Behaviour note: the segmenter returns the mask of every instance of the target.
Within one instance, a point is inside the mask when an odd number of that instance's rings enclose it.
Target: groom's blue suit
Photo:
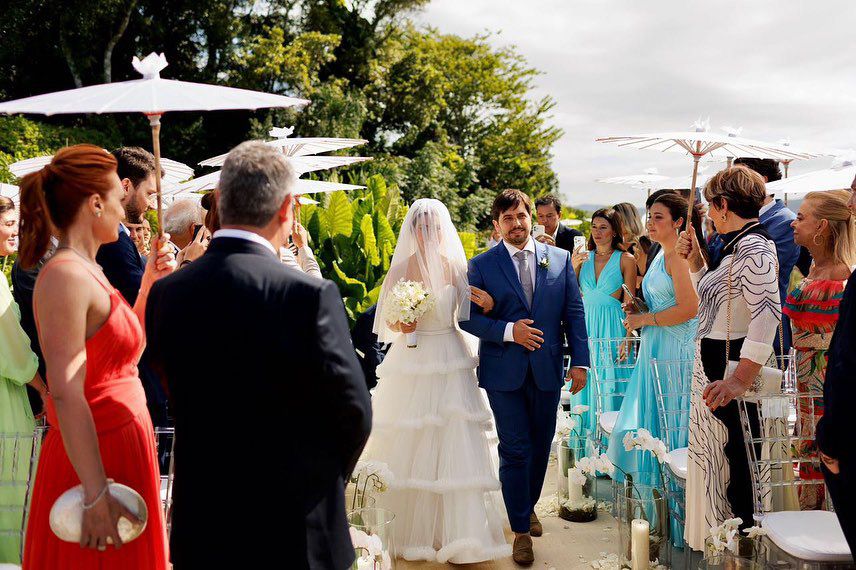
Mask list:
[[[535,271],[534,292],[530,308],[521,285],[517,267],[505,245],[501,243],[470,261],[469,283],[488,292],[494,299],[494,309],[486,316],[477,305],[472,305],[470,319],[460,323],[462,329],[480,338],[479,383],[487,392],[496,421],[500,444],[500,480],[512,530],[519,533],[528,532],[530,515],[540,495],[555,429],[557,408],[563,383],[563,333],[568,338],[572,367],[589,367],[589,357],[583,307],[577,280],[567,251],[535,241]],[[533,319],[532,327],[543,331],[544,344],[532,353],[517,343],[503,341],[506,326],[521,319]]]

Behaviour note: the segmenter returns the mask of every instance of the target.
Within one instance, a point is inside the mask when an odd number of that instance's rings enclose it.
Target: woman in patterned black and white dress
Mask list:
[[[687,481],[685,538],[693,549],[701,551],[710,528],[734,516],[744,519],[744,527],[752,525],[753,505],[750,471],[735,398],[743,394],[773,353],[773,343],[781,318],[776,251],[774,243],[758,220],[759,210],[766,196],[765,183],[759,175],[740,165],[720,171],[706,185],[704,195],[710,206],[709,214],[726,245],[718,258],[705,265],[693,232],[683,232],[676,251],[687,256],[699,297],[699,329],[691,408]],[[724,380],[726,353],[726,335],[730,339],[729,360],[740,360],[734,374]],[[730,331],[726,321],[730,297],[731,311]]]

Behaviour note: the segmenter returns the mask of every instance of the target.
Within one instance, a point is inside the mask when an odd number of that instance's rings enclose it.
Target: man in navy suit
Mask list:
[[[768,195],[760,211],[759,220],[765,227],[775,243],[779,267],[779,280],[780,298],[783,305],[787,297],[791,274],[800,257],[800,246],[796,245],[793,238],[794,231],[790,224],[796,219],[796,214],[787,207],[781,199],[775,199],[773,195]],[[738,158],[733,161],[735,165],[741,164],[753,170],[762,176],[766,182],[772,182],[780,180],[782,176],[778,161],[771,159]],[[777,354],[787,354],[791,346],[791,331],[788,317],[782,314],[782,330],[784,341],[784,350],[780,350],[778,333],[774,343]]]
[[[112,152],[118,163],[117,171],[125,193],[123,201],[127,223],[140,224],[146,211],[154,206],[152,202],[156,193],[155,166],[154,156],[144,149],[137,147],[123,147]],[[119,240],[105,244],[99,249],[96,259],[110,283],[119,291],[131,306],[135,304],[139,290],[144,269],[144,264],[126,226],[121,223],[117,229]],[[166,394],[157,375],[148,364],[148,356],[145,352],[140,362],[139,372],[146,395],[152,421],[155,426],[168,426],[167,401]]]
[[[577,393],[585,387],[589,357],[583,307],[579,287],[567,251],[535,241],[531,236],[531,209],[529,197],[518,190],[505,190],[495,199],[492,209],[493,225],[504,241],[470,261],[469,284],[490,294],[495,304],[487,314],[473,304],[469,320],[460,322],[463,329],[480,338],[479,385],[486,390],[495,418],[499,439],[500,479],[511,528],[515,534],[513,557],[518,564],[529,565],[535,560],[530,535],[539,536],[543,530],[534,512],[534,506],[540,496],[554,433],[561,388],[566,380],[572,382],[571,392]],[[563,335],[567,336],[572,366],[566,379],[563,375]]]

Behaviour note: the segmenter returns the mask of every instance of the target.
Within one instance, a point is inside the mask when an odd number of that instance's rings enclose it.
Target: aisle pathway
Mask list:
[[[591,562],[601,559],[604,554],[617,551],[616,543],[618,538],[617,524],[614,518],[607,512],[599,511],[597,520],[589,523],[571,523],[557,517],[541,518],[545,533],[542,537],[533,539],[536,560],[531,568],[538,570],[579,570],[592,568]],[[396,566],[397,570],[436,570],[450,568],[459,568],[469,570],[510,570],[520,568],[509,558],[504,560],[470,565],[457,565],[421,562],[410,562],[399,560]],[[547,473],[547,477],[542,493],[542,497],[555,495],[556,486],[556,471],[555,460],[551,460]],[[513,539],[509,533],[509,543]]]

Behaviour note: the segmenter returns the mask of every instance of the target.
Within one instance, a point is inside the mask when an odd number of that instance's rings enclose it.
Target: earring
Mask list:
[[[96,213],[96,217],[100,218],[102,216],[102,212],[101,211],[97,211]]]
[[[724,212],[721,216],[722,221],[726,221],[727,217],[727,214],[725,213]]]
[[[819,246],[823,244],[823,236],[820,234],[816,234],[813,236],[813,240],[812,240],[814,245]],[[818,244],[818,238],[820,238],[820,242]]]

